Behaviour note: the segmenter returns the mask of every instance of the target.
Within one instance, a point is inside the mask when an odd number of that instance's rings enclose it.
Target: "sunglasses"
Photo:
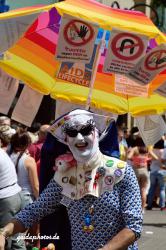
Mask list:
[[[84,127],[79,130],[74,129],[70,128],[65,128],[65,131],[64,132],[70,137],[76,137],[78,134],[79,133],[84,136],[86,136],[90,135],[93,130],[94,132],[94,125],[90,124],[88,124],[88,125]]]

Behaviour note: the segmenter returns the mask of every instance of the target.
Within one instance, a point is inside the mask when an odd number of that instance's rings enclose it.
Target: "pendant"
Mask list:
[[[91,216],[88,214],[87,214],[84,219],[84,223],[85,225],[83,227],[83,231],[86,232],[90,233],[91,232],[94,230],[94,227],[91,223]]]
[[[92,215],[94,214],[94,206],[92,205],[89,209],[88,213],[89,211],[89,213],[85,215],[83,229],[84,232],[88,232],[89,233],[93,231],[94,229],[94,227],[92,223],[91,216]]]

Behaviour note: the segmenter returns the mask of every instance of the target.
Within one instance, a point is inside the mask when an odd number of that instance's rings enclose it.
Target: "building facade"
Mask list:
[[[56,2],[58,2],[58,0],[57,1],[55,0],[6,0],[6,5],[7,3],[10,7],[10,11],[12,9],[20,8],[23,7],[36,5],[41,4],[52,4]]]

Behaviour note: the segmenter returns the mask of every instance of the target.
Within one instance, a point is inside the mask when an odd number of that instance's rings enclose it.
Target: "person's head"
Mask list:
[[[8,125],[1,125],[0,128],[0,137],[1,147],[7,147],[10,142],[12,135],[15,134],[16,131]]]
[[[10,143],[11,145],[11,149],[16,152],[22,152],[26,150],[30,144],[31,142],[30,135],[29,137],[28,132],[18,132],[12,136],[11,139]]]
[[[64,118],[65,121],[62,127],[62,132],[64,133],[66,142],[70,149],[75,159],[80,162],[85,162],[91,159],[96,152],[97,152],[98,146],[98,132],[96,128],[92,113],[89,112],[84,110],[79,110],[79,109],[71,112],[65,117]]]
[[[42,125],[41,125],[38,133],[38,137],[39,141],[44,142],[44,140],[45,140],[47,135],[48,129],[50,125],[46,124]]]
[[[130,134],[130,130],[128,128],[124,128],[123,132],[124,130],[124,137],[125,139],[129,138]]]
[[[0,116],[0,126],[5,125],[11,126],[9,125],[11,125],[11,121],[10,118],[9,118],[6,116]]]
[[[119,143],[124,137],[124,132],[122,128],[118,128],[118,137]]]
[[[145,154],[149,151],[148,150],[145,144],[140,136],[136,138],[135,141],[135,145],[138,149],[140,154]]]

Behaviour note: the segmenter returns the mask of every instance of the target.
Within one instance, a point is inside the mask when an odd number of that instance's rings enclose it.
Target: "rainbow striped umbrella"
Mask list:
[[[86,104],[87,99],[89,92],[89,88],[61,80],[56,78],[60,63],[55,60],[55,56],[61,17],[64,13],[90,21],[98,24],[101,31],[106,30],[106,39],[108,38],[113,27],[139,33],[147,36],[151,39],[155,39],[155,43],[160,44],[166,42],[166,38],[149,19],[143,13],[124,10],[114,9],[92,0],[68,0],[63,2],[45,6],[33,7],[26,8],[1,14],[0,19],[19,16],[37,12],[41,12],[36,20],[27,31],[24,35],[13,47],[9,49],[10,56],[10,60],[5,59],[0,61],[0,67],[13,76],[20,79],[34,89],[46,95],[50,94],[52,98],[59,99],[80,104]],[[130,96],[115,92],[115,75],[102,72],[105,55],[105,50],[101,56],[94,84],[91,100],[91,107],[110,111],[119,114],[130,113],[134,116],[138,115],[153,114],[165,112],[166,108],[166,102],[165,98],[154,93],[154,90],[164,82],[166,71],[160,74],[150,83],[148,93],[148,98]],[[98,35],[100,38],[100,31]]]

